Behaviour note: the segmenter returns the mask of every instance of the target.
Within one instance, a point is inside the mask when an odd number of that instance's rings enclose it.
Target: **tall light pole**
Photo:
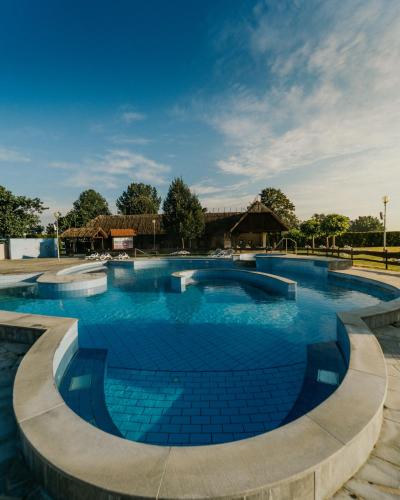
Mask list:
[[[386,240],[387,220],[387,205],[389,201],[389,196],[385,195],[382,200],[384,204],[384,210],[383,219],[384,227],[383,242],[383,246],[384,252],[386,249]]]
[[[153,226],[153,249],[154,253],[156,249],[156,237],[155,228],[156,220],[154,219],[152,220]]]
[[[59,240],[59,225],[58,221],[62,214],[58,211],[57,211],[53,214],[56,220],[55,226],[56,228],[57,247],[57,257],[59,261],[60,259]]]

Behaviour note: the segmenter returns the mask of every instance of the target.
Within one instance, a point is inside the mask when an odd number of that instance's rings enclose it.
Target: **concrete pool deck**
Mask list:
[[[325,498],[331,496],[343,483],[343,477],[352,475],[364,463],[378,436],[381,424],[383,402],[386,396],[386,368],[379,345],[357,310],[357,314],[341,315],[350,335],[352,354],[349,371],[343,383],[331,397],[307,415],[275,431],[246,440],[212,447],[182,448],[152,446],[129,442],[106,434],[83,421],[67,407],[48,378],[57,377],[58,365],[66,348],[72,353],[76,345],[73,320],[0,312],[0,322],[7,331],[29,332],[33,328],[45,333],[37,342],[23,361],[15,383],[14,406],[23,435],[24,449],[31,466],[57,498],[82,498],[83,490],[87,498],[137,498],[142,496],[156,498],[260,498],[260,494],[275,498]],[[371,328],[386,328],[378,323],[400,320],[400,304],[386,307],[374,306],[367,314]],[[400,288],[400,280],[389,279],[389,284]],[[385,495],[373,498],[394,498]],[[56,320],[65,322],[57,326]],[[389,395],[391,389],[389,372]],[[355,276],[353,269],[349,274]]]

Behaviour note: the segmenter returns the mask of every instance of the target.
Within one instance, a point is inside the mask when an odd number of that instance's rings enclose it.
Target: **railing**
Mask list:
[[[294,239],[290,238],[284,237],[275,245],[274,250],[275,250],[279,247],[281,243],[285,242],[285,250],[287,254],[288,252],[288,241],[290,241],[294,243],[295,248],[295,252],[297,255],[297,243]]]
[[[329,257],[336,257],[351,260],[353,264],[358,264],[363,262],[376,264],[370,267],[381,267],[387,270],[390,268],[400,271],[400,252],[391,252],[386,249],[381,251],[373,250],[361,250],[350,248],[341,248],[337,247],[325,248],[316,248],[306,247],[297,249],[297,254],[310,255],[321,255]]]
[[[134,255],[135,259],[137,256],[137,252],[145,256],[151,257],[158,254],[157,253],[157,252],[152,253],[148,253],[138,248],[134,248]]]

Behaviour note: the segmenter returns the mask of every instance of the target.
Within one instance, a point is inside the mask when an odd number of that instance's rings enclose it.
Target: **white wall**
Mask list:
[[[57,242],[56,238],[11,238],[9,241],[9,259],[19,259],[43,257],[57,257]]]

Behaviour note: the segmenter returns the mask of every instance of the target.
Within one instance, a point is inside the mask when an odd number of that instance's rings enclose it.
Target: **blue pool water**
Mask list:
[[[190,445],[220,443],[245,438],[270,430],[291,420],[316,405],[336,388],[346,369],[336,342],[336,312],[375,304],[380,300],[389,300],[394,297],[388,292],[330,279],[289,276],[299,282],[296,301],[273,295],[247,284],[229,281],[213,281],[191,286],[182,294],[171,292],[169,284],[171,271],[204,266],[213,264],[176,261],[167,266],[136,270],[126,267],[113,267],[108,270],[108,289],[106,293],[89,297],[57,299],[39,298],[36,287],[3,290],[0,294],[0,309],[79,318],[79,351],[66,374],[60,388],[65,399],[76,412],[95,425],[132,440],[163,445]],[[328,373],[328,379],[318,376],[321,371]],[[107,371],[104,377],[105,356],[107,356]]]

